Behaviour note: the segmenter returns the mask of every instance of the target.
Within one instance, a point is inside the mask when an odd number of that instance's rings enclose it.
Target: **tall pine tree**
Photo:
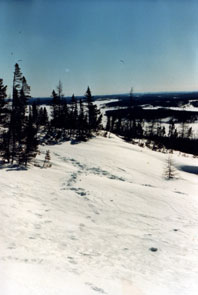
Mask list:
[[[5,99],[6,99],[7,95],[6,92],[7,88],[8,87],[3,84],[3,79],[0,79],[0,154],[2,155],[3,152],[5,148],[3,139],[5,134],[8,121],[9,117],[8,109],[8,105]]]
[[[51,94],[52,100],[52,126],[54,126],[55,128],[59,128],[63,127],[61,125],[62,120],[61,120],[63,105],[63,97],[64,97],[62,85],[61,81],[59,81],[59,83],[57,87],[57,93],[54,89],[52,92],[52,96]]]
[[[7,113],[8,113],[7,104],[6,100],[5,100],[7,96],[6,92],[7,88],[8,87],[3,84],[3,79],[0,79],[0,125],[4,124],[6,119]]]
[[[93,102],[93,99],[89,85],[85,94],[85,96],[87,104],[87,116],[88,122],[87,127],[88,131],[88,135],[91,135],[92,131],[97,131],[99,128],[101,124],[102,118],[101,112],[100,111],[97,107]]]
[[[13,90],[12,107],[10,119],[9,126],[8,130],[4,137],[4,143],[6,147],[4,153],[4,158],[9,162],[19,164],[17,165],[25,164],[29,161],[30,157],[27,157],[27,152],[28,154],[30,149],[28,146],[30,141],[33,142],[36,135],[33,131],[29,133],[30,129],[30,125],[32,125],[32,117],[31,121],[26,114],[27,105],[27,101],[30,96],[30,87],[27,83],[26,79],[22,74],[19,65],[15,63],[15,68],[13,82]],[[36,149],[36,144],[34,144],[34,148]]]

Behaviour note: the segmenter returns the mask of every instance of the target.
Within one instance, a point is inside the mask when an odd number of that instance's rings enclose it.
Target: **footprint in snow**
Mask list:
[[[79,227],[80,231],[83,232],[85,228],[85,225],[84,224],[80,224]]]
[[[8,245],[8,249],[12,250],[15,249],[16,249],[16,244],[12,243],[12,245],[11,243],[9,247]]]
[[[96,175],[106,176],[107,178],[115,180],[125,181],[126,180],[121,177],[119,177],[108,172],[108,171],[100,169],[98,166],[98,168],[96,167],[92,167],[94,168],[89,168],[86,170]]]
[[[174,191],[174,193],[185,195],[186,195],[188,194],[178,191]]]
[[[41,225],[40,224],[36,224],[34,225],[35,229],[41,229]]]
[[[100,215],[100,213],[95,209],[94,205],[90,204],[87,205],[93,210],[93,211],[96,215]]]
[[[87,194],[87,192],[82,188],[77,188],[73,187],[69,190],[75,191],[77,195],[82,196],[86,196]]]
[[[73,264],[77,264],[77,263],[74,259],[73,257],[67,257],[69,261],[69,263]]]
[[[49,224],[53,222],[50,220],[46,220],[42,223],[47,224]]]
[[[154,188],[154,186],[149,184],[142,184],[142,186]]]
[[[126,248],[123,248],[124,251],[128,251],[130,249]]]
[[[87,282],[85,284],[91,287],[91,289],[97,292],[104,294],[106,294],[106,293],[103,289],[96,286],[91,283]]]
[[[153,247],[152,246],[149,250],[153,252],[157,252],[158,250],[158,248]]]
[[[35,213],[35,215],[41,218],[43,217],[43,215],[38,213]]]
[[[70,236],[70,239],[76,241],[74,240],[79,240],[74,236]]]

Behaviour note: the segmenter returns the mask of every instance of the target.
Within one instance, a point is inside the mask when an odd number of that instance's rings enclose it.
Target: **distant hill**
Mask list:
[[[169,105],[174,106],[178,106],[178,104],[186,103],[190,100],[198,100],[198,92],[160,92],[156,93],[134,93],[133,96],[134,100],[138,103],[138,105],[146,104],[150,104],[154,106],[164,106]],[[130,98],[128,93],[124,93],[126,94],[122,94],[100,95],[95,95],[94,98],[96,100],[112,100],[116,99],[119,101],[115,102],[112,102],[113,106],[118,106],[127,105],[127,100],[128,102]],[[29,99],[29,103],[32,104],[35,100],[39,105],[46,104],[50,104],[53,98],[49,97],[33,97]],[[76,96],[77,100],[86,98],[83,96]],[[71,97],[65,97],[63,98],[69,102],[71,101]]]

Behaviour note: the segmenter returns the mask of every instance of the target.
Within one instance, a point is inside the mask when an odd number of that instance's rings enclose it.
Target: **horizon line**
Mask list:
[[[161,90],[163,91],[152,91],[144,92],[134,92],[133,95],[148,94],[168,94],[189,93],[198,93],[198,90],[190,90],[180,91],[182,90],[174,91],[165,91]],[[127,93],[120,93],[102,94],[96,94],[91,96],[96,97],[100,96],[102,97],[111,96],[117,96],[122,95],[126,96],[127,94],[129,97],[130,93],[129,92]],[[45,98],[51,98],[51,96],[32,96],[29,98],[36,98],[34,99]],[[86,95],[76,95],[74,94],[75,97],[83,97]],[[65,95],[67,96],[63,96],[63,98],[69,98],[73,96]]]

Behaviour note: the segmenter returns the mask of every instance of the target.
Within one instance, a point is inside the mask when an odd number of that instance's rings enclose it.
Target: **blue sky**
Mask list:
[[[84,95],[88,84],[94,94],[127,93],[132,86],[135,92],[170,91],[185,91],[198,90],[198,1],[194,0],[129,0],[14,0],[0,0],[0,76],[9,87],[9,93],[11,92],[14,64],[19,60],[19,64],[31,87],[31,96],[49,96],[60,80],[62,81],[65,95]]]

